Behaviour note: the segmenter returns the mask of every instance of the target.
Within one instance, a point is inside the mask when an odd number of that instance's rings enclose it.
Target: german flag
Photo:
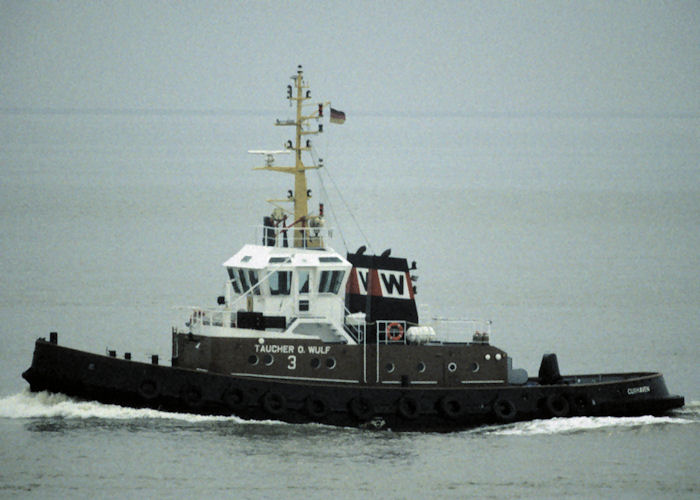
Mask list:
[[[342,124],[344,123],[346,118],[344,112],[331,108],[330,111],[330,121],[331,123]]]

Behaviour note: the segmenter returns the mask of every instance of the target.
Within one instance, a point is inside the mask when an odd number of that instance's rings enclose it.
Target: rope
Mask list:
[[[330,170],[325,168],[317,170],[322,189],[332,210],[335,222],[337,226],[346,249],[346,251],[350,251],[348,247],[341,229],[337,216],[337,212],[332,208],[328,194],[325,187],[320,170],[325,170],[328,177],[336,191],[347,212],[351,217],[355,225],[359,231],[370,250],[371,253],[374,253],[372,246],[357,220],[354,214],[350,209],[349,205],[346,201],[330,173]],[[312,159],[315,166],[317,162],[314,148],[312,146]],[[328,134],[326,134],[325,139],[326,143],[325,148],[328,152]]]
[[[347,253],[349,250],[348,246],[341,228],[341,226],[338,220],[337,213],[333,206],[331,202],[331,198],[328,193],[320,171],[320,167],[317,171],[318,177],[321,187],[322,194],[326,201],[328,205],[336,226],[337,227],[341,237],[345,249]],[[317,166],[318,165],[317,156],[315,151],[312,146],[311,152],[312,160],[314,165]]]

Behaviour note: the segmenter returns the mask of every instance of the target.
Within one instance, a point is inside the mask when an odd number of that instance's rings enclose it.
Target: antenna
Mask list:
[[[310,238],[307,233],[311,218],[308,211],[308,200],[309,196],[305,174],[306,170],[322,168],[322,164],[316,165],[304,165],[301,152],[308,151],[308,147],[304,147],[305,136],[321,133],[323,124],[319,124],[318,130],[308,130],[306,125],[309,120],[313,119],[318,120],[322,112],[317,103],[313,112],[307,116],[303,114],[304,101],[311,99],[308,84],[304,81],[302,68],[299,64],[296,76],[292,76],[293,84],[287,87],[287,97],[291,104],[296,103],[296,115],[295,119],[277,120],[274,125],[283,126],[293,126],[295,130],[294,139],[287,142],[285,150],[253,150],[249,153],[264,155],[266,163],[264,167],[255,167],[254,170],[267,170],[292,174],[294,178],[293,196],[289,199],[294,205],[294,222],[290,225],[294,227],[294,247],[318,247],[323,245],[321,238]],[[289,154],[293,152],[295,158],[293,166],[286,166],[274,165],[274,156],[278,154]]]
[[[274,165],[274,155],[281,154],[290,154],[291,152],[287,150],[249,150],[248,153],[251,154],[259,154],[265,156],[265,163],[268,167]]]

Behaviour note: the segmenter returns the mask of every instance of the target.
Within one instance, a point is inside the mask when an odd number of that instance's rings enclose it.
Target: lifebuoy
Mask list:
[[[246,393],[240,388],[228,388],[224,393],[222,397],[223,402],[231,409],[235,410],[246,406],[248,399]]]
[[[392,341],[398,341],[402,339],[404,334],[404,330],[402,325],[397,322],[388,323],[386,331],[387,333],[387,338]],[[392,334],[394,326],[398,333]]]
[[[400,416],[406,419],[412,420],[418,417],[420,413],[420,404],[418,400],[410,396],[402,396],[397,403],[397,411]]]
[[[267,392],[263,397],[262,404],[263,408],[269,413],[274,415],[278,415],[282,413],[286,410],[286,401],[285,397],[281,394],[274,392]]]
[[[504,423],[511,422],[515,419],[517,412],[516,406],[509,400],[504,398],[500,398],[495,401],[493,405],[493,411],[496,417],[499,421]]]
[[[455,397],[451,396],[445,396],[440,400],[439,404],[439,408],[443,415],[449,418],[456,418],[462,415],[463,410],[463,406],[460,400]]]
[[[146,380],[142,381],[138,389],[138,392],[140,396],[147,400],[155,399],[158,395],[158,391],[156,382],[152,380]]]
[[[553,417],[565,417],[569,415],[570,409],[570,404],[567,398],[560,394],[550,394],[546,399],[545,403],[547,411]]]
[[[349,408],[351,413],[357,418],[361,420],[369,420],[374,414],[374,406],[371,400],[364,397],[357,397],[352,399],[349,403]]]
[[[313,418],[321,418],[327,415],[329,407],[325,400],[322,398],[314,396],[309,396],[305,401],[305,409],[308,415]]]

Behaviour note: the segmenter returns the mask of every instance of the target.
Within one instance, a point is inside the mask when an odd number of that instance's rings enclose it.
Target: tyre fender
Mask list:
[[[225,405],[230,409],[234,410],[242,408],[247,405],[248,401],[247,395],[243,389],[239,387],[231,387],[224,392],[222,399]]]
[[[155,399],[158,395],[158,387],[157,383],[153,380],[149,379],[145,379],[140,383],[138,390],[139,395],[144,399],[149,400]]]
[[[443,415],[447,417],[452,419],[457,418],[462,415],[464,409],[461,401],[455,397],[451,396],[444,396],[439,402],[439,408]]]
[[[400,416],[406,419],[411,420],[416,419],[420,415],[421,411],[420,402],[415,398],[411,396],[402,396],[397,403],[397,411]]]
[[[263,397],[262,401],[262,405],[265,411],[273,415],[279,415],[283,413],[286,409],[286,401],[285,397],[281,394],[276,392],[271,391],[266,393]]]
[[[306,398],[304,405],[305,410],[308,415],[313,418],[320,418],[324,417],[328,414],[329,410],[329,406],[326,401],[322,398],[317,396],[310,396]]]
[[[350,411],[354,416],[360,420],[369,420],[374,414],[374,406],[373,402],[369,399],[365,397],[360,396],[352,399],[349,403],[349,407]]]
[[[506,398],[499,398],[494,402],[493,407],[493,411],[498,421],[505,423],[511,422],[515,420],[517,413],[517,409],[514,403],[510,400]]]
[[[555,417],[565,417],[569,415],[571,407],[568,399],[564,395],[560,394],[550,394],[545,401],[545,406],[550,416]]]

